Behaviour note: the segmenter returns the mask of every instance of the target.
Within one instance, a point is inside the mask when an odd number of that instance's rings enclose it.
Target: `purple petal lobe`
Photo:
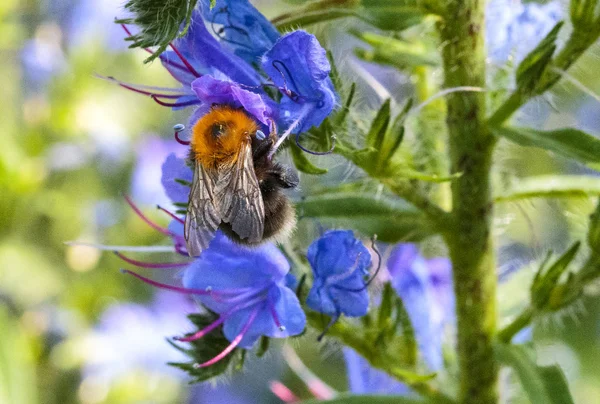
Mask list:
[[[217,36],[221,38],[223,44],[230,48],[239,56],[250,63],[258,62],[263,54],[272,47],[280,35],[274,26],[247,0],[217,0],[215,7],[211,9],[209,0],[203,0],[201,4],[204,18]]]
[[[189,186],[184,185],[176,181],[176,179],[186,181],[191,183],[193,175],[192,171],[186,164],[184,159],[176,157],[174,153],[171,153],[162,165],[162,173],[161,182],[168,197],[175,203],[186,203],[188,200],[190,190]]]
[[[304,132],[314,126],[318,126],[332,111],[337,101],[337,97],[329,75],[331,68],[325,51],[314,36],[304,31],[299,30],[281,37],[271,49],[263,57],[262,66],[264,70],[278,87],[292,91],[296,96],[292,97],[284,96],[281,101],[280,121],[282,125],[288,126],[301,117],[302,122],[292,133]],[[310,113],[302,113],[307,110],[302,107],[307,104],[311,106]]]
[[[257,93],[242,88],[234,82],[220,80],[208,75],[206,75],[195,80],[192,84],[192,88],[198,97],[205,105],[220,104],[226,104],[235,107],[241,107],[256,118],[260,122],[268,126],[275,115],[275,109],[273,101]]]

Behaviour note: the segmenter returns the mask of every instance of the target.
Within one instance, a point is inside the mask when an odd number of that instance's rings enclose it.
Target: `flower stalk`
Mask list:
[[[458,348],[460,379],[459,402],[466,404],[494,404],[498,402],[497,380],[498,367],[494,359],[492,343],[496,330],[496,278],[494,252],[491,234],[492,202],[490,188],[490,173],[494,140],[486,125],[485,94],[478,92],[451,93],[447,97],[447,126],[449,137],[449,150],[452,173],[463,173],[452,184],[452,231],[446,232],[445,237],[453,264],[458,330]],[[485,2],[480,0],[454,0],[446,3],[445,13],[438,26],[443,46],[442,54],[446,88],[461,86],[485,87],[484,14]]]

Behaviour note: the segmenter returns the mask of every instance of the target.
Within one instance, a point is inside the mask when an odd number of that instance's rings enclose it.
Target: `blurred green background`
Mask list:
[[[159,63],[144,65],[145,52],[127,49],[122,30],[111,21],[118,15],[119,0],[3,0],[0,4],[0,140],[0,404],[64,403],[198,403],[281,402],[268,391],[268,380],[282,380],[302,397],[310,394],[276,349],[252,372],[227,377],[216,386],[188,386],[185,374],[166,365],[165,361],[182,359],[164,338],[190,330],[184,315],[195,308],[183,298],[161,293],[120,274],[120,259],[89,247],[64,244],[71,240],[114,245],[148,245],[166,243],[164,237],[141,221],[124,202],[122,193],[129,194],[155,221],[165,224],[169,221],[153,207],[168,202],[160,186],[160,164],[170,151],[184,156],[186,150],[172,140],[172,125],[186,121],[186,112],[173,112],[139,95],[126,91],[95,77],[95,73],[114,76],[126,81],[156,85],[174,85]],[[595,201],[583,199],[541,200],[499,205],[497,216],[500,272],[504,280],[500,292],[502,315],[515,314],[526,303],[527,279],[533,275],[533,261],[541,259],[549,248],[562,252],[573,239],[584,237],[585,221]],[[600,403],[600,301],[589,296],[569,310],[535,326],[534,333],[540,361],[561,363],[579,404]],[[536,100],[519,117],[525,123],[547,128],[572,125],[600,135],[600,102],[571,84],[561,84],[548,101]],[[502,144],[497,156],[497,178],[561,172],[581,173],[584,169],[537,150]],[[340,347],[330,341],[319,348],[309,336],[296,348],[310,368],[337,390],[347,389]],[[600,94],[600,46],[593,48],[571,73],[593,93]],[[395,72],[383,71],[366,77],[361,70],[352,74],[358,78],[365,106],[379,101],[369,85],[381,73],[388,82]],[[504,400],[521,402],[517,385],[505,377]],[[277,14],[266,0],[260,8],[268,17]],[[342,73],[350,74],[354,62],[343,65]],[[408,96],[401,89],[393,96],[399,101]],[[329,36],[330,46],[336,39],[335,29]],[[327,37],[326,26],[317,28]]]

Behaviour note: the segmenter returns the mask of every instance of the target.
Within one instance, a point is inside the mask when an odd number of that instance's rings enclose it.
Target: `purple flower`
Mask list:
[[[189,186],[182,184],[180,181],[191,183],[192,182],[193,172],[186,164],[185,159],[179,158],[173,153],[170,153],[162,165],[161,182],[166,194],[173,203],[185,203],[187,202],[190,190]]]
[[[439,258],[425,259],[419,254],[416,244],[399,244],[394,248],[387,262],[388,269],[392,278],[392,284],[398,294],[402,299],[413,325],[420,350],[426,363],[434,370],[441,369],[443,365],[442,346],[444,330],[448,324],[454,321],[454,297],[452,289],[451,264],[447,258]]]
[[[84,370],[85,376],[114,381],[136,370],[150,371],[180,377],[181,373],[165,363],[172,361],[181,361],[185,359],[185,354],[175,350],[160,337],[153,338],[158,335],[170,335],[183,332],[190,327],[184,314],[194,311],[192,301],[179,294],[164,292],[159,292],[152,303],[147,306],[136,304],[117,304],[110,307],[103,313],[97,326],[94,330],[86,339],[94,348],[87,351]]]
[[[236,245],[219,232],[206,251],[184,270],[183,284],[186,288],[202,291],[197,297],[200,302],[214,312],[220,314],[218,323],[223,325],[223,330],[226,338],[242,348],[251,348],[261,335],[280,339],[299,334],[304,330],[306,319],[295,293],[285,285],[286,275],[289,271],[289,264],[281,252],[272,244],[266,244],[257,248],[249,249]]]
[[[355,394],[390,394],[405,395],[409,393],[410,389],[405,385],[397,381],[385,373],[372,367],[367,360],[350,348],[344,348],[343,352],[345,361],[349,387],[350,391]]]
[[[178,148],[177,143],[171,140],[167,141],[157,137],[150,137],[141,142],[136,163],[133,171],[132,186],[132,194],[135,200],[145,204],[156,204],[165,205],[169,203],[169,199],[174,200],[168,193],[169,189],[161,184],[161,172],[164,177],[164,164],[161,171],[161,161],[172,156],[174,159],[178,160],[172,152]],[[174,186],[186,187],[171,180],[168,182]],[[187,192],[186,197],[182,201],[187,201]],[[187,180],[187,176],[180,179]],[[188,180],[191,181],[191,172]]]
[[[190,28],[184,37],[176,40],[172,45],[172,49],[159,55],[163,65],[183,87],[175,89],[136,85],[117,81],[121,86],[133,91],[150,96],[159,104],[177,109],[192,106],[196,108],[188,121],[191,128],[216,104],[242,108],[267,130],[277,131],[278,125],[284,128],[279,144],[292,133],[298,134],[320,124],[332,111],[338,99],[329,76],[331,69],[325,51],[313,35],[303,31],[296,31],[280,37],[274,27],[246,0],[220,0],[214,9],[210,10],[207,2],[202,3],[202,11],[195,9]],[[273,98],[266,87],[272,87],[279,91],[281,96]],[[206,23],[222,41],[220,42],[207,30]],[[227,48],[234,48],[235,54]]]
[[[222,325],[224,335],[231,343],[226,349],[212,359],[196,366],[207,367],[222,359],[237,347],[251,348],[260,337],[283,338],[299,334],[305,329],[306,317],[295,294],[287,285],[289,281],[288,273],[290,268],[285,256],[271,243],[250,249],[235,244],[219,232],[200,257],[188,262],[156,263],[137,261],[117,253],[120,258],[133,265],[144,268],[183,268],[183,287],[168,285],[152,280],[129,270],[122,271],[154,286],[194,296],[207,308],[213,312],[219,314],[219,318],[205,328],[189,336],[177,339],[186,342],[197,340]],[[149,224],[172,238],[176,251],[185,257],[182,220],[173,215],[174,219],[166,230],[150,221],[130,202],[135,211]]]
[[[292,126],[294,121],[300,119],[301,123],[292,133],[300,133],[320,124],[331,112],[335,105],[337,97],[329,75],[331,68],[325,51],[314,36],[303,31],[297,31],[280,38],[273,48],[266,53],[262,62],[263,69],[280,89],[286,89],[285,96],[281,102],[281,119],[285,126]]]
[[[368,249],[363,245],[361,241],[355,238],[353,232],[349,230],[333,230],[326,233],[310,245],[307,254],[308,260],[313,270],[314,280],[306,302],[311,309],[337,318],[342,314],[352,317],[364,316],[368,312],[369,298],[365,282],[371,262],[371,256]]]
[[[270,49],[280,36],[275,27],[246,0],[218,0],[214,8],[210,9],[210,0],[202,0],[201,4],[203,16],[213,31],[234,53],[250,63],[258,63],[261,56]]]

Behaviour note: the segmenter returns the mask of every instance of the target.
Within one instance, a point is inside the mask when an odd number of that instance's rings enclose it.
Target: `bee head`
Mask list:
[[[223,123],[219,122],[217,122],[211,126],[210,131],[211,134],[214,139],[217,139],[226,133],[226,127]]]

